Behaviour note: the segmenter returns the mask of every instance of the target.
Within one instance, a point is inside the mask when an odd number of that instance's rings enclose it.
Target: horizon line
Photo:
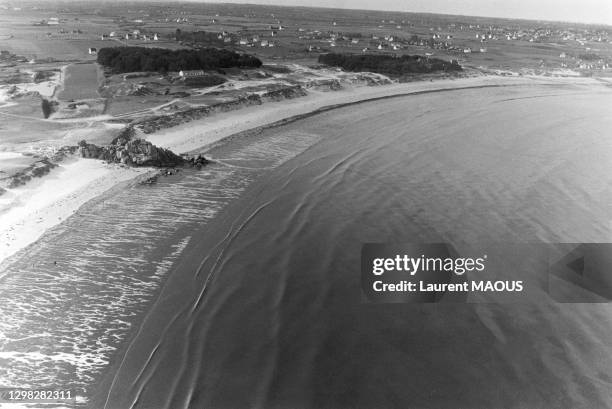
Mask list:
[[[342,10],[360,11],[393,12],[415,14],[423,14],[449,16],[465,17],[488,18],[504,20],[512,20],[571,24],[594,25],[606,26],[612,28],[612,22],[608,23],[600,22],[587,22],[564,20],[558,20],[542,18],[512,17],[493,16],[489,15],[463,14],[450,13],[430,11],[412,11],[393,9],[368,9],[332,6],[318,5],[291,5],[274,3],[281,0],[271,0],[274,2],[259,3],[234,1],[228,0],[178,0],[178,2],[193,3],[225,4],[232,5],[234,4],[248,6],[270,6],[288,8],[295,7],[315,9]],[[138,2],[156,2],[160,3],[173,2],[175,0],[130,0]],[[123,1],[121,0],[109,0],[112,1]]]

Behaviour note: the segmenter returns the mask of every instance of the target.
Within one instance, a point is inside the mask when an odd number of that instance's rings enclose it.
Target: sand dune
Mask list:
[[[386,97],[439,90],[447,90],[468,87],[497,86],[522,86],[542,84],[566,83],[570,80],[574,83],[596,83],[593,79],[581,78],[566,79],[535,76],[510,77],[488,76],[438,80],[431,82],[427,81],[377,86],[348,86],[340,91],[321,91],[309,90],[309,94],[305,97],[243,108],[238,111],[217,114],[206,118],[156,132],[145,136],[148,140],[157,145],[182,153],[188,152],[210,146],[229,136],[255,128],[266,126],[273,123],[309,113],[327,107]]]

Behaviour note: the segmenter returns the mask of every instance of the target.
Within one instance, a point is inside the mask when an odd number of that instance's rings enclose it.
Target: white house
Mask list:
[[[180,71],[179,72],[179,76],[182,78],[191,78],[203,76],[206,74],[203,70],[182,70]]]
[[[88,52],[90,55],[94,55],[97,54],[97,49],[95,48],[90,47],[89,49],[88,47]]]

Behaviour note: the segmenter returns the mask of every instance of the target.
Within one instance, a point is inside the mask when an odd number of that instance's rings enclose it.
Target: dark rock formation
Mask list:
[[[141,139],[131,139],[124,136],[118,136],[110,145],[102,147],[82,141],[79,144],[79,152],[82,157],[100,159],[113,163],[121,163],[132,166],[167,167],[173,167],[185,164],[185,160],[168,149],[160,148],[145,140]]]
[[[27,182],[36,177],[40,177],[50,172],[50,170],[58,166],[58,165],[52,162],[48,159],[42,159],[31,164],[31,165],[15,174],[11,178],[10,182],[8,185],[9,188],[14,188],[18,186],[26,184]]]
[[[60,148],[50,157],[51,161],[56,162],[60,162],[66,158],[72,155],[77,151],[78,147],[76,146],[64,146]]]
[[[171,176],[179,173],[181,169],[172,168],[168,168],[166,169],[162,169],[152,176],[140,182],[140,185],[151,185],[156,184],[160,176]]]
[[[280,101],[286,99],[290,99],[305,96],[308,94],[300,85],[291,86],[285,87],[278,89],[269,91],[265,93],[261,96],[262,99],[268,101]]]
[[[253,105],[260,105],[265,102],[296,98],[308,95],[302,86],[298,85],[284,86],[277,89],[267,91],[261,95],[255,94],[250,94],[238,97],[234,99],[207,106],[202,106],[185,109],[164,115],[152,116],[135,121],[132,125],[142,130],[145,133],[153,133],[161,129],[173,127],[191,121],[207,117],[216,113],[225,112],[236,110]]]
[[[201,155],[196,156],[198,157],[192,157],[189,161],[192,165],[198,169],[200,169],[204,166],[212,162],[210,161]]]
[[[226,112],[239,109],[246,106],[262,104],[261,98],[256,94],[238,97],[234,100],[224,102],[208,106],[201,106],[178,111],[168,115],[161,115],[148,117],[140,120],[136,120],[133,125],[141,130],[145,133],[153,133],[161,129],[168,128],[179,125],[186,122],[203,118],[215,113],[222,112]]]

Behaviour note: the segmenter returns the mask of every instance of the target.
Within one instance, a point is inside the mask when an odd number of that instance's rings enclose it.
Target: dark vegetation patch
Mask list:
[[[50,115],[55,112],[56,108],[59,104],[55,101],[44,99],[42,99],[41,104],[41,106],[44,118],[49,118]]]
[[[114,47],[112,48],[103,48],[98,51],[97,62],[109,69],[114,73],[123,73],[139,71],[149,71],[162,72],[186,70],[214,70],[234,67],[257,68],[263,64],[258,58],[245,54],[223,49],[209,48],[194,50],[171,50],[159,48],[131,47]]]
[[[461,66],[455,61],[451,62],[433,58],[429,58],[412,55],[399,56],[383,54],[344,54],[330,53],[320,55],[318,59],[319,63],[342,68],[347,71],[357,72],[366,71],[390,75],[399,76],[412,73],[429,73],[442,71],[447,72],[462,70]]]

